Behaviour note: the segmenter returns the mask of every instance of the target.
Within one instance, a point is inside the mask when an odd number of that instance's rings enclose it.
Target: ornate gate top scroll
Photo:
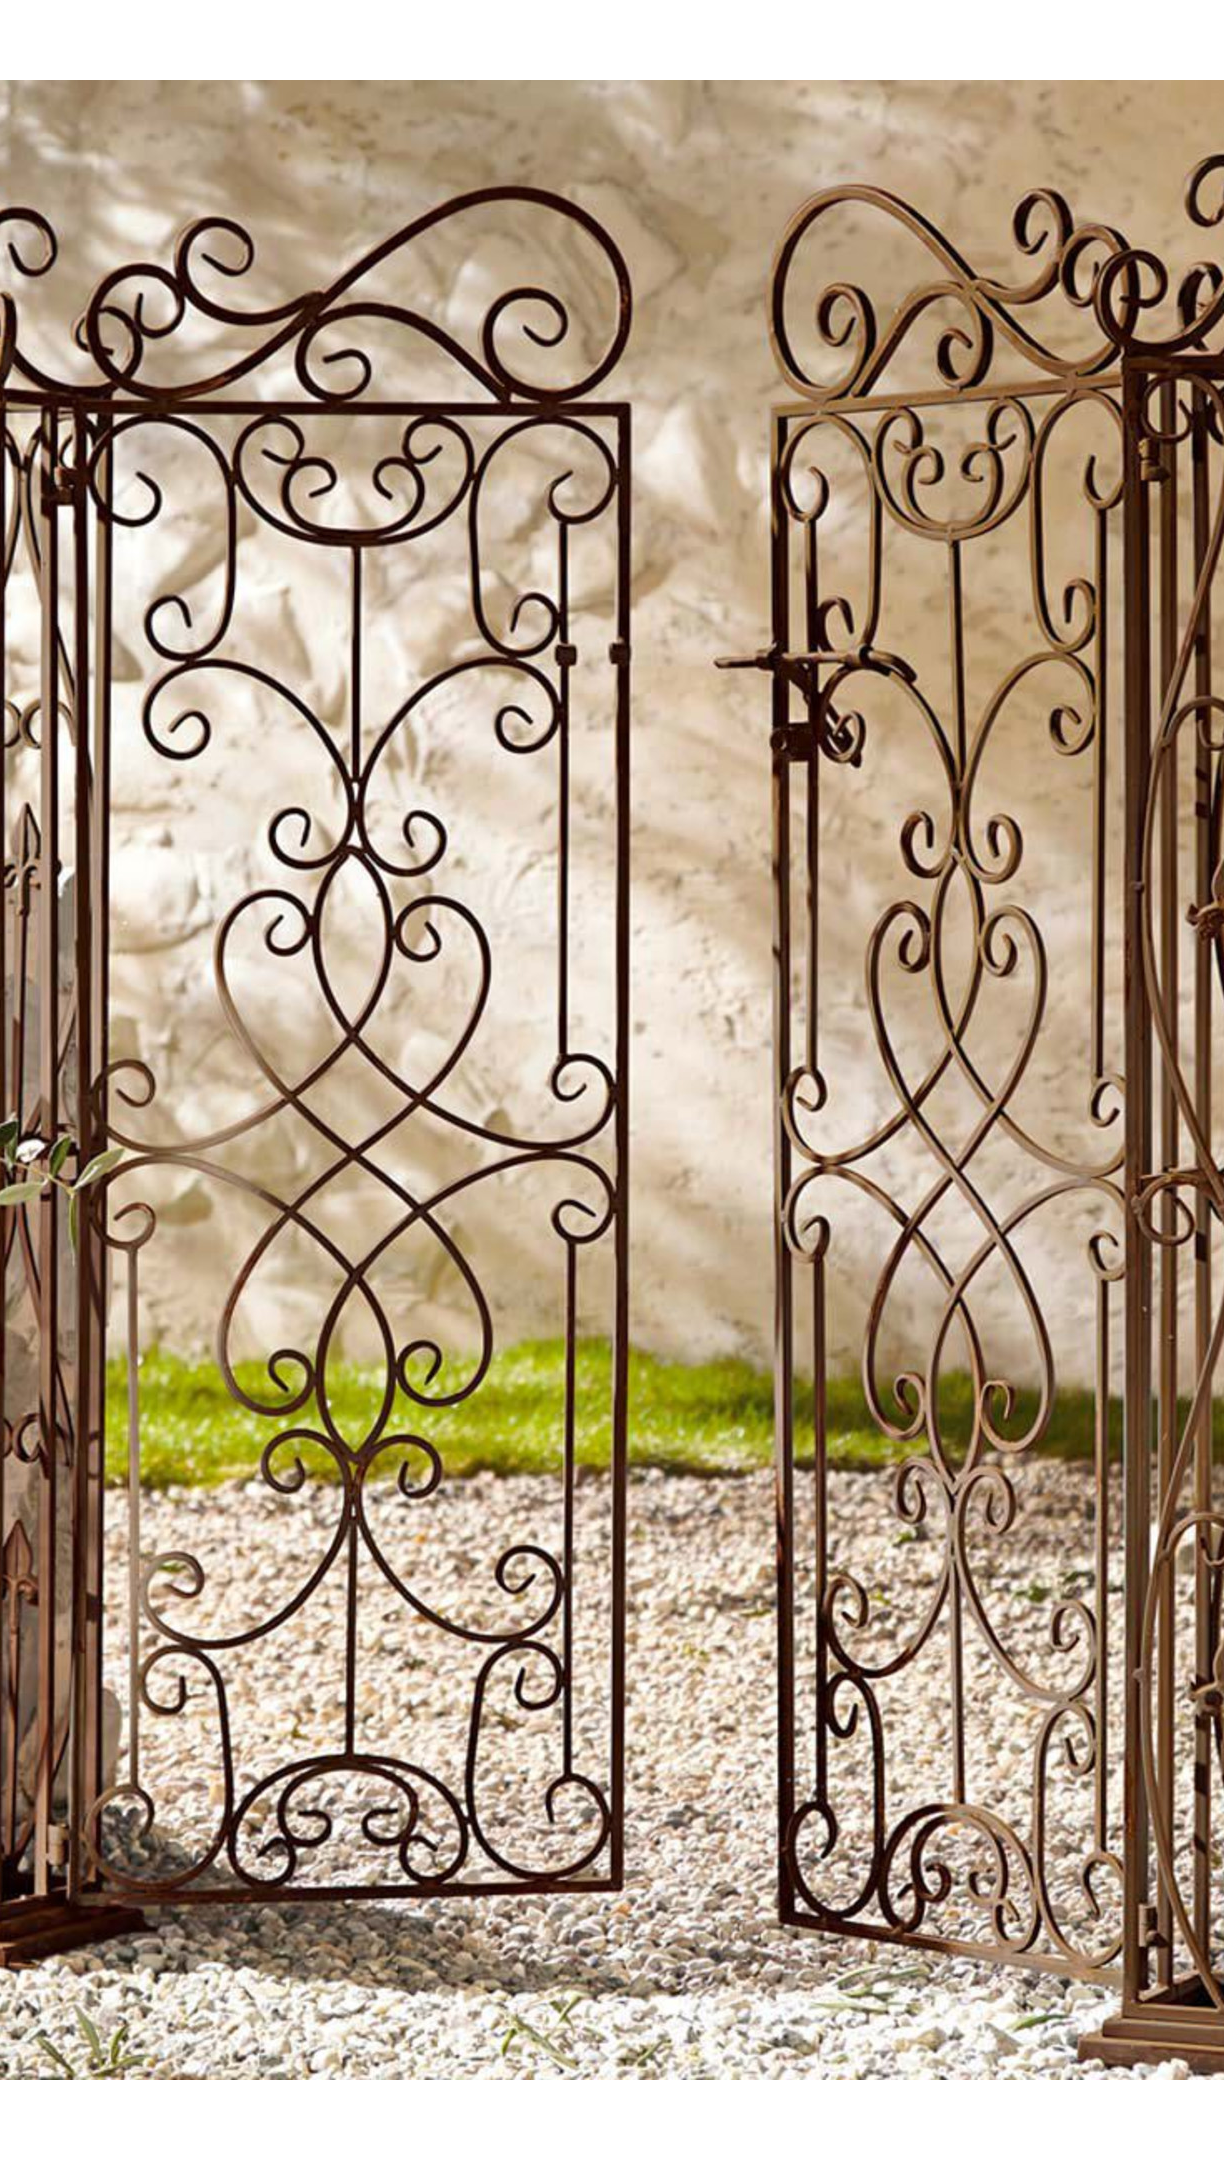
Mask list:
[[[1014,280],[979,275],[932,223],[891,192],[862,184],[822,190],[798,211],[784,234],[772,272],[769,298],[770,340],[781,374],[798,395],[819,405],[878,392],[894,359],[917,344],[918,326],[935,314],[935,350],[904,386],[911,397],[989,389],[1013,354],[1042,376],[1071,386],[1097,377],[1121,360],[1207,352],[1224,347],[1224,269],[1219,262],[1195,261],[1177,279],[1154,252],[1133,246],[1112,226],[1077,222],[1064,197],[1053,189],[1032,190],[1018,204],[1011,224],[1015,246],[1032,267]],[[936,273],[883,313],[861,285],[840,280],[818,287],[813,303],[802,280],[803,244],[814,231],[854,204],[878,214],[918,241],[937,265]],[[1192,224],[1206,230],[1224,223],[1224,153],[1197,164],[1187,183],[1184,206]],[[807,352],[814,336],[815,353],[831,367],[827,376]]]
[[[218,395],[283,356],[301,391],[327,408],[383,396],[402,400],[420,393],[400,372],[381,381],[369,344],[400,332],[414,355],[430,345],[492,399],[538,407],[589,396],[615,368],[630,332],[631,290],[625,259],[603,227],[582,208],[546,190],[520,187],[473,190],[425,213],[360,258],[328,286],[270,306],[236,304],[225,283],[245,279],[255,265],[255,244],[244,226],[227,217],[198,218],[184,230],[169,266],[137,260],[104,276],[75,327],[74,343],[97,371],[93,379],[65,380],[46,372],[22,342],[16,300],[0,292],[0,385],[9,396],[21,388],[46,396],[180,401]],[[458,333],[439,319],[450,311],[439,296],[434,316],[380,295],[378,273],[387,265],[402,282],[407,250],[419,264],[427,236],[435,230],[498,208],[538,210],[555,229],[555,240],[601,264],[612,289],[612,305],[591,353],[582,354],[575,303],[564,291],[537,284],[510,284]],[[33,209],[16,207],[0,213],[0,236],[13,269],[23,279],[43,278],[57,262],[58,242],[49,220]],[[194,336],[235,333],[247,343],[243,354],[205,376],[174,381],[154,374],[159,351],[186,347]]]

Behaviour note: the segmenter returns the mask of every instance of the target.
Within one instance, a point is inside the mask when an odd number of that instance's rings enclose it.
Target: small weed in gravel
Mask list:
[[[41,2031],[34,2034],[34,2044],[54,2065],[56,2077],[60,2080],[122,2078],[131,2071],[145,2067],[145,2057],[129,2050],[127,2025],[120,2022],[108,2041],[104,2041],[97,2027],[85,2012],[77,2009],[76,2018],[81,2038],[85,2045],[85,2054],[76,2064]]]
[[[511,2012],[501,2046],[501,2054],[508,2057],[519,2045],[526,2045],[544,2054],[560,2068],[569,2071],[576,2071],[579,2067],[578,2060],[561,2045],[561,2040],[567,2037],[573,2012],[583,1997],[576,1995],[570,1998],[551,2000],[547,2006],[551,2021],[548,2030],[517,2012]]]

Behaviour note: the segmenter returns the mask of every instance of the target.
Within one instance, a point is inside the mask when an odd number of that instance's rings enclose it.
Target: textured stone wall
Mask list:
[[[735,1350],[766,1357],[769,1339],[769,955],[767,706],[759,678],[715,676],[714,655],[760,644],[767,622],[766,409],[778,390],[764,330],[763,293],[772,248],[788,215],[807,194],[837,179],[863,176],[913,198],[984,268],[1014,268],[1008,221],[1017,196],[1039,182],[1065,190],[1076,209],[1189,259],[1179,208],[1184,169],[1218,141],[1218,88],[1206,85],[544,84],[12,84],[0,85],[0,193],[43,208],[63,235],[63,268],[24,302],[50,353],[58,327],[106,268],[139,254],[162,260],[178,224],[202,212],[235,215],[255,231],[267,293],[305,291],[420,209],[454,192],[494,182],[535,183],[572,195],[606,222],[629,260],[636,293],[635,331],[615,387],[635,402],[634,1334],[642,1344],[687,1357]],[[198,940],[227,846],[241,841],[224,801],[158,798],[121,773],[122,992],[128,1043],[183,1085],[196,1055]],[[167,1341],[201,1339],[236,1255],[203,1201],[184,1190],[177,1201],[191,1266],[149,1281],[153,1327]],[[847,832],[847,874],[861,889],[896,863],[892,800]],[[1055,1237],[1041,1263],[1067,1309],[1072,1357],[1092,1292]],[[542,1325],[530,1272],[511,1251],[511,1332]],[[855,972],[846,973],[826,1042],[829,1060],[855,1045]],[[292,750],[269,741],[259,801],[293,800]],[[974,621],[987,647],[1007,589],[986,587]],[[1081,844],[1053,809],[1045,860]],[[292,646],[302,594],[281,595],[283,640]],[[830,965],[860,970],[849,936],[840,952],[834,924]],[[1056,909],[1052,953],[1056,1017],[1061,953]],[[1025,775],[1032,751],[1020,738],[1008,753]],[[142,975],[142,952],[180,960]],[[1077,998],[1067,979],[1062,1019],[1075,1025]]]

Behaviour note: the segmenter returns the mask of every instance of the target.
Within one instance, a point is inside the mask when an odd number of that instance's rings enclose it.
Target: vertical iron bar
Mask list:
[[[1108,836],[1108,796],[1109,638],[1110,620],[1108,512],[1097,511],[1094,574],[1096,605],[1096,632],[1094,642],[1095,682],[1095,719],[1093,797],[1093,832],[1090,1060],[1093,1086],[1103,1081],[1105,1070],[1106,920],[1114,920],[1111,894],[1107,910]]]
[[[558,584],[557,621],[558,641],[555,653],[557,672],[557,995],[558,1061],[568,1056],[569,1036],[570,813],[571,729],[570,681],[572,650],[569,644],[569,578],[568,531],[563,523],[558,526]]]
[[[1145,375],[1130,363],[1123,370],[1125,661],[1124,1020],[1125,1044],[1125,1290],[1124,1493],[1126,1685],[1124,1785],[1124,1999],[1134,2004],[1146,1988],[1148,1963],[1145,1920],[1149,1881],[1148,1808],[1141,1770],[1140,1690],[1151,1681],[1141,1670],[1142,1622],[1149,1572],[1151,1433],[1151,1250],[1137,1210],[1149,1167],[1151,1135],[1151,1028],[1141,957],[1143,832],[1150,763],[1150,593],[1148,496],[1139,456]]]
[[[1110,1687],[1109,1588],[1110,1535],[1109,1512],[1111,1450],[1109,1426],[1110,1380],[1110,1283],[1098,1277],[1096,1288],[1096,1357],[1094,1434],[1095,1518],[1094,1563],[1095,1582],[1096,1656],[1094,1699],[1095,1735],[1094,1832],[1099,1851],[1109,1850],[1108,1792],[1110,1755],[1109,1732]]]
[[[967,756],[967,733],[963,622],[963,574],[961,542],[953,538],[947,545],[949,620],[949,653],[951,672],[951,691],[957,783],[958,812],[960,791],[963,787]]]
[[[573,1703],[574,1657],[573,1594],[575,1559],[575,1410],[577,1327],[577,1252],[574,1243],[566,1241],[566,1258],[563,1441],[563,1600],[562,1617],[563,1639],[562,1659],[564,1679],[562,1703],[564,1775],[569,1776],[573,1766]]]
[[[5,1870],[10,1836],[9,1807],[10,1779],[16,1784],[16,1748],[8,1742],[7,1692],[7,1645],[2,1631],[8,1618],[4,1593],[4,1556],[7,1534],[7,1520],[5,1420],[7,1413],[7,1317],[10,1286],[10,1261],[16,1254],[15,1239],[0,1237],[0,1911],[5,1900]],[[9,474],[8,440],[9,410],[0,396],[0,716],[7,711],[8,655],[7,649]],[[0,1115],[8,1113],[8,884],[0,884]],[[6,868],[9,856],[8,753],[0,735],[0,873]],[[20,488],[15,499],[20,509]],[[16,1611],[16,1590],[11,1593]]]
[[[813,662],[808,701],[813,733],[805,769],[806,864],[807,868],[806,929],[805,1061],[809,1072],[815,1077],[819,1055],[819,1014],[818,981],[820,941],[820,860],[819,761],[814,719],[821,671]],[[807,652],[815,652],[821,645],[817,522],[814,517],[804,523],[804,584]]]
[[[1111,1284],[1098,1276],[1097,1285],[1094,1458],[1096,1670],[1095,1703],[1095,1833],[1098,1850],[1109,1850],[1109,1778],[1113,1752],[1110,1728],[1111,1636],[1109,1607],[1110,1591],[1112,1456],[1110,1434],[1111,1372]],[[1106,924],[1108,881],[1108,811],[1110,684],[1109,663],[1110,603],[1109,583],[1110,561],[1108,512],[1098,508],[1095,520],[1094,740],[1091,970],[1090,1081],[1094,1091],[1102,1086],[1105,1076]],[[1108,920],[1116,919],[1111,903]]]
[[[610,1867],[612,1887],[621,1888],[624,1875],[626,1538],[628,1357],[629,1341],[630,946],[631,681],[632,471],[631,410],[625,405],[617,410],[617,559],[615,775],[615,968],[616,990],[615,1043],[615,1302],[613,1342],[612,1634],[611,1788],[612,1820]]]
[[[1180,1247],[1175,1243],[1176,1199],[1170,1192],[1161,1201],[1161,1227],[1167,1241],[1161,1244],[1159,1266],[1159,1330],[1156,1511],[1164,1504],[1178,1435],[1178,1286]],[[1159,498],[1159,686],[1161,698],[1173,674],[1178,654],[1178,466],[1176,385],[1166,380],[1160,391],[1160,427],[1165,446]],[[1158,906],[1161,982],[1176,1046],[1179,1033],[1178,962],[1178,758],[1175,752],[1167,758],[1162,776],[1159,839],[1160,879]],[[1174,1642],[1176,1591],[1173,1570],[1166,1572],[1160,1603],[1158,1654],[1157,1764],[1161,1789],[1171,1796],[1175,1780],[1174,1739]],[[1169,1168],[1178,1161],[1179,1118],[1167,1062],[1161,1059],[1159,1089],[1160,1167]],[[1166,1987],[1172,1979],[1172,1907],[1164,1881],[1157,1885],[1157,1977]]]
[[[73,906],[77,1170],[96,1152],[90,1095],[92,1020],[91,939],[91,888],[90,661],[89,540],[84,479],[91,445],[84,413],[77,409],[73,442],[73,695],[72,699],[74,868]],[[75,1898],[81,1887],[79,1833],[86,1804],[90,1672],[86,1637],[88,1594],[95,1304],[93,1239],[87,1224],[78,1224],[75,1274],[76,1360],[73,1375],[71,1557],[72,1574],[71,1699],[68,1873],[68,1894]]]
[[[352,780],[355,790],[360,779],[362,746],[362,614],[363,608],[362,549],[355,545],[351,550],[350,591],[350,753]]]
[[[89,956],[91,1032],[88,1080],[96,1143],[106,1145],[109,1109],[103,1081],[108,1059],[109,853],[112,534],[111,520],[112,454],[109,442],[97,452],[91,485],[97,506],[94,522],[94,663],[90,865],[91,873]],[[88,1212],[93,1229],[91,1252],[94,1346],[90,1372],[89,1429],[97,1454],[90,1486],[86,1660],[90,1671],[86,1809],[101,1791],[103,1770],[102,1671],[104,1616],[104,1513],[105,1509],[107,1297],[109,1268],[107,1233],[108,1196],[104,1185],[94,1187]]]
[[[773,1027],[774,1043],[773,1104],[775,1175],[774,1198],[775,1318],[774,1334],[775,1474],[778,1596],[778,1834],[779,1912],[783,1922],[793,1916],[795,1895],[787,1859],[788,1836],[795,1805],[793,1432],[793,1264],[784,1233],[784,1208],[790,1181],[790,1149],[781,1109],[791,1069],[791,996],[790,813],[787,732],[789,717],[789,683],[783,670],[775,668],[772,680],[772,855],[774,993]],[[785,417],[774,414],[771,451],[771,636],[775,651],[785,651],[789,641],[789,560],[781,478],[786,439]]]
[[[825,1253],[822,1243],[812,1266],[814,1551],[814,1598],[816,1689],[815,1789],[818,1802],[824,1807],[828,1797],[828,1701],[829,1655],[823,1618],[828,1576],[827,1334]]]
[[[1215,1772],[1214,1722],[1210,1709],[1200,1703],[1194,1721],[1194,1925],[1201,1941],[1209,1941],[1211,1926],[1211,1884],[1212,1790]],[[1210,1136],[1212,1123],[1211,1019],[1213,950],[1208,940],[1196,937],[1194,951],[1194,1054],[1195,1112],[1201,1131]],[[1197,586],[1210,541],[1209,449],[1208,404],[1200,389],[1192,392],[1191,429],[1193,579]],[[1200,1187],[1195,1193],[1194,1294],[1195,1371],[1201,1372],[1209,1352],[1212,1310],[1212,1211],[1207,1193]],[[1201,729],[1195,732],[1195,902],[1201,908],[1211,900],[1213,757]],[[1212,1615],[1213,1581],[1205,1544],[1206,1530],[1194,1542],[1195,1673],[1199,1684],[1209,1679],[1214,1649]],[[1195,1436],[1193,1481],[1195,1510],[1207,1516],[1212,1506],[1212,1403],[1208,1398]],[[1212,681],[1211,599],[1202,608],[1196,636],[1194,663],[1196,697],[1207,698]]]
[[[813,1496],[813,1619],[815,1659],[815,1792],[822,1806],[828,1798],[828,1649],[823,1618],[828,1569],[826,1282],[823,1237],[811,1267]],[[808,679],[807,707],[810,726],[809,753],[803,765],[803,812],[805,821],[806,903],[803,936],[806,958],[804,1016],[805,1065],[817,1085],[820,1036],[819,986],[821,917],[821,771],[817,719],[821,666],[813,661]],[[810,654],[822,649],[818,520],[814,515],[803,522],[805,648]],[[794,1532],[792,1523],[792,1594],[793,1598]]]
[[[953,843],[968,868],[972,860],[962,834],[968,754],[965,677],[962,553],[960,540],[950,539],[947,545],[948,617],[950,688],[953,718],[954,790],[955,816]],[[963,1593],[960,1569],[953,1563],[948,1572],[948,1642],[952,1753],[952,1799],[957,1806],[964,1803],[967,1791],[964,1698]],[[937,1416],[937,1404],[931,1404],[930,1416]]]
[[[40,819],[42,832],[39,895],[39,1131],[50,1140],[58,1130],[59,1102],[58,830],[59,812],[59,649],[58,604],[59,556],[58,512],[55,501],[59,447],[59,414],[50,408],[45,415],[36,501],[42,522]],[[36,1895],[50,1889],[48,1842],[52,1818],[56,1759],[56,1677],[59,1376],[57,1201],[49,1188],[37,1202],[41,1471],[38,1569],[39,1685],[34,1857]]]
[[[128,1254],[126,1296],[127,1404],[128,1599],[128,1735],[129,1781],[134,1791],[140,1791],[140,1623],[141,1527],[138,1246],[134,1245]]]

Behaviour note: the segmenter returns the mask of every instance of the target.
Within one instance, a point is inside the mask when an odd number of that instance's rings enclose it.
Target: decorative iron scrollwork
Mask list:
[[[1209,349],[1224,319],[1224,271],[1216,261],[1194,262],[1177,278],[1153,251],[1131,245],[1115,227],[1079,220],[1056,189],[1032,189],[1016,205],[1011,239],[1026,268],[1014,279],[980,274],[931,221],[895,194],[876,186],[850,184],[827,188],[803,205],[788,225],[774,262],[769,297],[770,336],[780,372],[796,395],[820,404],[865,398],[890,389],[889,369],[910,357],[924,323],[933,326],[934,344],[929,380],[916,374],[911,359],[904,392],[910,404],[929,393],[968,394],[987,387],[1003,353],[1018,361],[1033,381],[1044,378],[1069,388],[1089,382],[1125,360]],[[824,243],[838,213],[857,209],[913,240],[935,269],[894,304],[882,308],[857,281],[840,279],[818,286],[812,298],[804,281],[804,245],[813,235]],[[1224,158],[1216,154],[1197,165],[1186,186],[1185,213],[1195,227],[1214,228],[1224,215],[1220,197]],[[832,371],[826,376],[803,356],[796,320],[801,315]],[[1089,333],[1080,343],[1071,336],[1082,322]]]
[[[16,301],[0,293],[0,385],[32,389],[47,397],[103,399],[117,395],[172,402],[219,396],[284,355],[299,390],[325,407],[348,407],[371,395],[405,400],[414,390],[411,371],[382,384],[361,336],[392,330],[404,337],[408,354],[428,349],[452,363],[475,392],[485,398],[547,406],[586,398],[615,368],[629,335],[632,301],[628,269],[614,241],[598,221],[578,205],[543,188],[491,188],[471,191],[425,213],[364,255],[326,287],[271,306],[242,305],[231,291],[255,268],[256,246],[247,229],[229,216],[196,219],[180,236],[170,266],[140,260],[110,271],[96,287],[77,325],[74,340],[98,372],[86,382],[57,377],[40,366],[22,343]],[[534,209],[550,221],[556,241],[579,241],[611,285],[611,302],[595,359],[533,373],[507,355],[511,332],[518,332],[516,350],[533,347],[559,362],[575,339],[574,304],[552,285],[513,283],[488,303],[472,329],[460,337],[424,308],[368,290],[387,266],[401,283],[411,272],[414,247],[440,228],[453,240],[455,227],[483,209],[508,211],[519,221]],[[0,214],[0,236],[13,270],[24,280],[46,277],[58,259],[58,243],[52,225],[36,210],[14,207]],[[183,342],[234,332],[248,342],[241,357],[202,376],[180,380],[153,377],[158,349],[172,350],[181,331]],[[549,263],[555,277],[562,248],[555,246]]]
[[[1127,444],[1115,368],[1147,320],[1136,258],[1111,228],[1078,224],[1060,195],[1036,190],[1019,205],[1012,234],[1028,268],[1016,279],[980,276],[928,221],[883,189],[829,188],[791,220],[774,266],[769,325],[782,375],[801,401],[776,415],[774,643],[758,660],[773,676],[780,1007],[778,1271],[789,1360],[800,1358],[799,1314],[812,1339],[818,1432],[823,1429],[831,1298],[845,1332],[850,1278],[864,1277],[861,1376],[871,1428],[904,1457],[892,1475],[888,1503],[905,1556],[864,1571],[840,1525],[817,1441],[814,1555],[800,1543],[796,1409],[783,1399],[782,1650],[813,1603],[814,1693],[800,1680],[782,1732],[784,1918],[1090,1970],[1109,1964],[1121,1943],[1122,1897],[1107,1574],[1116,1481],[1107,1435],[1111,1314],[1126,1247],[1122,1103],[1105,986],[1111,939],[1111,643]],[[1093,1533],[1079,1576],[1049,1603],[1041,1629],[1018,1626],[999,1587],[1058,1408],[1060,1384],[1046,1295],[1030,1256],[1034,1228],[1075,1209],[1085,1289],[1096,1314],[1097,1427]],[[1051,1060],[1051,964],[1044,894],[1033,891],[1032,834],[999,795],[999,743],[1023,716],[1034,778],[1042,756],[1083,776],[1088,900],[1083,913],[1087,1060],[1080,1097],[1082,1140],[1038,1128],[1032,1087]],[[822,1010],[836,998],[824,866],[835,830],[838,870],[905,759],[928,778],[894,830],[895,878],[865,932],[862,1062],[848,1103],[844,1072],[821,1055]],[[821,374],[802,356],[796,314],[808,236],[824,242],[839,211],[884,219],[936,261],[937,273],[885,313],[859,282],[826,282],[809,319],[836,372]],[[977,656],[968,575],[999,560],[1010,545],[1008,665]],[[890,1705],[921,1684],[933,1690],[942,1766],[915,1780],[892,1738]],[[1003,1799],[967,1767],[982,1719],[1014,1717],[1028,1785]],[[897,652],[889,627],[919,579],[948,626],[942,652]],[[1088,322],[1082,350],[1049,342],[1050,303]],[[877,1211],[880,1233],[837,1229],[845,1200]],[[931,380],[913,379],[915,341],[929,322],[936,340]],[[789,899],[793,849],[807,874],[800,905]],[[912,1349],[916,1281],[926,1281],[921,1340]],[[802,1021],[802,1056],[792,1054],[792,1013]]]
[[[78,1864],[100,1886],[136,1902],[238,1891],[278,1897],[353,1879],[386,1895],[520,1882],[601,1887],[619,1876],[623,1771],[618,1715],[597,1678],[602,1761],[576,1706],[585,1654],[576,1621],[575,1432],[582,1254],[598,1246],[623,1297],[625,943],[616,937],[605,1037],[575,1016],[571,759],[602,713],[613,887],[623,878],[628,655],[626,407],[591,402],[623,351],[632,313],[628,273],[616,244],[588,212],[540,188],[477,189],[414,220],[325,287],[267,307],[243,298],[255,245],[230,218],[196,220],[166,266],[136,261],[101,280],[75,333],[94,373],[78,382],[40,368],[11,295],[0,300],[0,399],[30,436],[6,435],[5,580],[22,543],[43,586],[45,534],[67,518],[140,598],[133,730],[154,760],[232,784],[237,811],[252,738],[234,733],[234,701],[295,737],[294,794],[262,821],[263,866],[219,912],[213,952],[215,1003],[253,1098],[238,1114],[159,1130],[164,1091],[155,1059],[123,1049],[91,1067],[87,1116],[125,1157],[88,1195],[85,1247],[127,1287],[126,1356],[138,1359],[141,1274],[159,1250],[158,1173],[182,1173],[263,1217],[219,1304],[215,1360],[232,1402],[266,1430],[256,1484],[303,1523],[292,1568],[240,1624],[211,1615],[212,1567],[187,1543],[151,1548],[139,1487],[139,1416],[130,1436],[127,1722],[119,1771],[81,1795]],[[489,1378],[498,1324],[479,1251],[455,1219],[468,1201],[501,1189],[513,1211],[537,1204],[560,1285],[566,1352],[554,1520],[489,1554],[479,1614],[422,1581],[410,1558],[448,1473],[443,1416],[463,1412]],[[545,781],[554,795],[554,1011],[541,1010],[535,1108],[476,1110],[467,1086],[498,986],[497,929],[463,890],[462,803],[442,805],[420,774],[419,731],[441,714],[504,765],[503,789]],[[462,1748],[445,1774],[395,1734],[372,1740],[361,1723],[358,1578],[410,1626],[474,1664]],[[342,715],[248,643],[250,536],[309,554],[344,597],[349,677]],[[339,1653],[339,1732],[305,1736],[273,1763],[254,1760],[234,1714],[234,1671],[310,1611]],[[371,693],[366,662],[372,587],[391,557],[425,589],[442,546],[467,593],[451,656]],[[425,273],[425,244],[479,234],[481,219],[550,237],[549,275],[505,283],[468,326]],[[292,1241],[321,1287],[317,1309],[249,1368],[237,1341],[253,1291]],[[386,1286],[401,1252],[428,1243],[450,1304],[468,1311],[463,1354],[397,1305]],[[208,514],[219,543],[203,599],[189,574],[143,591],[158,527],[187,504]],[[578,533],[607,526],[612,636],[588,644],[572,566]],[[157,1789],[175,1724],[212,1779],[209,1821],[177,1821]],[[516,1724],[547,1733],[533,1759],[539,1821],[505,1820],[506,1729]],[[0,215],[0,246],[23,281],[52,271],[57,240],[36,211]],[[107,854],[111,808],[93,751],[110,752],[110,707],[72,751]],[[373,1347],[365,1408],[341,1406],[333,1377],[355,1313]],[[338,1120],[324,1093],[348,1071],[375,1079],[385,1108],[366,1130]],[[624,1553],[613,1537],[594,1624],[619,1658]],[[334,1231],[328,1211],[343,1180],[368,1190],[370,1230],[360,1251]],[[5,683],[5,746],[39,755],[42,699],[10,696]],[[294,1063],[268,1040],[268,999],[296,1012],[310,1054]],[[252,1147],[274,1133],[307,1169],[294,1179],[253,1170]],[[114,585],[108,574],[91,597],[108,696]],[[613,1486],[625,1483],[623,1358],[612,1386]],[[434,1176],[411,1145],[426,1128],[447,1147],[471,1158]],[[35,1467],[42,1439],[36,1412],[11,1437],[12,1454]],[[70,655],[53,627],[70,737],[78,706]],[[391,1009],[428,1016],[393,1053],[385,1029]],[[7,864],[11,906],[28,909],[31,867]],[[366,927],[358,986],[342,932],[356,915]],[[452,394],[427,395],[422,366],[441,362]],[[199,352],[238,345],[241,357],[202,367]],[[52,448],[62,489],[38,496]],[[4,1215],[6,1239],[29,1238],[24,1218]],[[511,544],[498,504],[515,505]]]

